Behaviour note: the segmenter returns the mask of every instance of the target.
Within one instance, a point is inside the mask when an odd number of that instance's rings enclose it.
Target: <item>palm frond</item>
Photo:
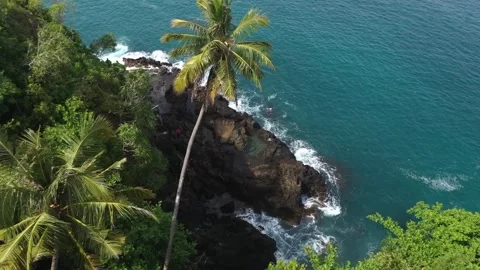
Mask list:
[[[265,27],[269,25],[269,21],[268,17],[264,15],[257,9],[250,9],[233,31],[230,36],[234,39],[237,39],[241,37],[245,37],[251,35],[259,29]]]
[[[189,45],[194,44],[192,45],[200,44],[204,45],[207,41],[208,40],[204,37],[197,35],[192,34],[174,33],[168,33],[163,36],[162,35],[161,41],[165,43],[174,41],[182,44]]]
[[[147,210],[121,202],[113,202],[86,202],[73,204],[67,207],[67,211],[71,213],[70,215],[88,224],[95,225],[102,225],[107,221],[113,224],[116,218],[120,217],[130,219],[137,215],[141,215],[149,217],[155,220],[158,220],[154,214]]]
[[[269,51],[271,47],[266,43],[255,43],[251,42],[247,43],[242,42],[234,45],[234,50],[242,52],[240,54],[254,61],[263,66],[267,66],[269,68],[274,70],[275,68],[269,56]]]
[[[186,34],[166,34],[161,38],[162,42],[167,42],[176,41],[183,45],[176,48],[171,51],[170,54],[172,57],[185,56],[189,56],[194,55],[200,53],[202,48],[208,41],[208,38],[196,35]]]
[[[0,228],[4,228],[13,225],[18,217],[22,218],[31,214],[39,211],[44,204],[42,194],[37,189],[26,186],[15,185],[17,183],[12,183],[8,185],[2,185],[0,188]]]
[[[99,255],[103,259],[118,258],[122,251],[122,246],[124,242],[124,236],[120,234],[113,233],[109,230],[89,225],[74,217],[67,215],[64,217],[69,221],[72,226],[72,236],[88,250]]]
[[[112,164],[108,167],[102,171],[100,173],[101,177],[102,176],[109,172],[114,170],[118,170],[121,169],[126,162],[128,160],[125,158],[122,159],[117,161]]]
[[[202,52],[198,54],[191,57],[186,63],[180,72],[175,80],[174,84],[174,88],[177,93],[181,93],[194,82],[197,78],[201,77],[210,66],[215,62],[214,51],[208,48],[215,46],[212,42],[210,42],[202,48]]]
[[[65,190],[69,197],[67,202],[67,204],[74,203],[87,202],[92,200],[109,201],[113,199],[113,195],[107,185],[102,181],[103,179],[94,174],[92,175],[85,174],[83,175],[77,175],[68,179],[65,183]]]
[[[231,61],[236,70],[240,73],[247,79],[252,81],[260,90],[262,89],[260,81],[263,77],[263,72],[259,66],[252,59],[248,60],[248,55],[244,55],[244,51],[234,49],[230,51],[232,56]]]
[[[226,59],[222,59],[216,67],[215,71],[221,82],[223,93],[226,98],[231,100],[231,99],[235,98],[236,94],[236,82],[235,73],[233,68],[230,64],[230,62]]]
[[[115,191],[114,190],[114,194],[115,198],[124,197],[128,199],[138,199],[142,200],[153,199],[155,198],[155,194],[151,190],[140,187],[134,187],[130,188],[127,188]]]
[[[0,238],[6,243],[0,246],[0,265],[8,264],[14,269],[31,269],[31,265],[37,256],[36,252],[39,250],[45,251],[46,250],[52,250],[56,243],[56,238],[62,238],[66,232],[67,224],[46,213],[41,213],[41,214],[28,218],[10,227],[0,231]],[[46,238],[45,234],[46,230],[48,230],[49,234]]]
[[[0,137],[0,163],[6,165],[10,166],[9,167],[17,168],[23,172],[21,173],[26,175],[28,174],[28,170],[16,156],[11,146],[8,142],[4,136]]]
[[[29,171],[36,183],[43,187],[47,186],[51,179],[50,171],[51,167],[51,161],[52,153],[45,145],[44,139],[42,138],[42,134],[39,130],[35,131],[31,129],[27,129],[23,134],[20,141],[19,146],[19,152],[21,152],[23,161],[28,164]]]
[[[63,136],[62,139],[67,146],[61,153],[60,158],[64,160],[67,167],[69,168],[73,167],[78,162],[82,163],[85,159],[97,154],[100,152],[99,143],[103,136],[112,136],[114,133],[110,122],[105,118],[101,116],[93,117],[93,114],[89,113],[82,114],[80,121],[80,128],[77,134]]]
[[[204,44],[200,45],[186,45],[178,47],[169,52],[170,56],[174,57],[191,56],[199,53]]]
[[[80,261],[80,263],[83,267],[84,269],[95,270],[97,269],[96,265],[100,265],[100,260],[95,256],[87,254],[87,253],[71,232],[69,232],[68,235],[69,240],[72,242],[73,246],[76,250],[76,254]]]
[[[219,92],[222,92],[222,83],[219,77],[215,75],[209,78],[207,88],[209,98],[206,100],[207,104],[206,102],[207,105],[212,104],[214,103],[215,99]]]
[[[199,36],[204,37],[206,37],[208,32],[206,28],[200,24],[198,23],[180,19],[173,19],[171,22],[171,27],[174,28],[185,28],[189,29],[195,33]]]
[[[214,20],[214,16],[212,11],[211,0],[197,0],[196,2],[204,18],[207,22],[209,27],[215,22]]]

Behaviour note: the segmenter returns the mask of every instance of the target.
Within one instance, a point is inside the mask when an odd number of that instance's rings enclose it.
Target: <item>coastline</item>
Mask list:
[[[307,198],[317,198],[318,203],[325,202],[327,197],[326,176],[313,168],[298,161],[287,145],[270,132],[264,129],[248,114],[239,112],[231,108],[226,100],[220,97],[206,113],[202,129],[196,138],[179,215],[179,220],[198,235],[198,254],[204,254],[213,248],[211,244],[213,235],[218,236],[232,229],[232,223],[242,227],[241,237],[235,241],[243,244],[231,246],[239,253],[252,243],[256,243],[245,256],[254,258],[255,265],[243,265],[240,269],[264,269],[270,261],[275,260],[276,242],[266,235],[265,229],[260,225],[255,226],[243,220],[248,220],[249,209],[256,213],[265,213],[273,217],[281,218],[287,226],[297,225],[307,216],[313,216],[317,205],[308,203]],[[195,111],[199,109],[198,102],[189,103],[187,94],[177,95],[173,93],[171,85],[179,69],[169,63],[143,57],[136,59],[121,59],[127,69],[146,68],[152,75],[152,100],[161,120],[155,141],[156,146],[167,155],[171,163],[176,165],[180,164],[196,116]],[[171,166],[172,170],[165,193],[161,198],[164,210],[171,210],[176,186],[179,166]],[[210,260],[231,270],[219,256],[214,256]],[[176,136],[171,130],[182,129],[182,135]],[[232,240],[229,236],[224,241]]]

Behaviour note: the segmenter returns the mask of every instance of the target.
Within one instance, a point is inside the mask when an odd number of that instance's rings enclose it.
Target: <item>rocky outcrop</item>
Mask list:
[[[163,62],[157,61],[153,59],[144,57],[133,59],[127,58],[123,58],[122,60],[124,64],[124,66],[128,68],[135,67],[142,67],[146,68],[149,67],[162,69],[162,70],[172,66],[172,64],[168,62]]]
[[[325,177],[312,168],[297,161],[286,145],[271,133],[265,130],[249,115],[237,112],[228,106],[228,101],[219,97],[214,104],[208,108],[194,144],[184,187],[180,209],[179,220],[192,230],[196,239],[198,254],[195,263],[196,269],[265,269],[269,262],[275,260],[273,255],[276,249],[274,241],[261,233],[252,226],[234,216],[234,210],[246,206],[258,211],[263,211],[273,216],[279,217],[291,224],[297,224],[310,210],[304,208],[301,201],[303,195],[325,198]],[[171,85],[178,70],[153,60],[140,58],[136,60],[124,59],[126,66],[157,67],[156,71],[152,72],[152,89],[151,96],[159,113],[161,123],[156,141],[158,148],[169,157],[171,174],[162,198],[162,206],[167,210],[173,209],[174,194],[176,189],[183,156],[199,110],[201,97],[194,102],[187,92],[180,95],[173,93]],[[176,130],[180,130],[178,137]]]
[[[242,201],[255,210],[262,211],[274,216],[279,217],[291,224],[297,224],[305,214],[312,210],[305,209],[301,202],[301,195],[325,198],[326,189],[324,176],[312,168],[296,160],[288,147],[273,134],[265,130],[249,115],[235,111],[228,106],[228,101],[219,97],[214,104],[208,108],[194,144],[187,174],[187,181],[193,181],[196,192],[212,192],[216,194],[227,192],[237,199]],[[172,105],[170,114],[163,117],[165,128],[169,130],[180,129],[182,133],[175,141],[178,148],[185,148],[196,120],[196,114],[199,110],[200,103],[194,103],[196,113],[189,112],[187,104],[190,100],[186,94],[178,95],[169,90],[166,97],[167,101]]]

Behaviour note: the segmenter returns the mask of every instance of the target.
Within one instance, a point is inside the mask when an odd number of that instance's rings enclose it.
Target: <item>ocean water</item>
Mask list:
[[[329,175],[329,198],[326,205],[320,205],[317,215],[307,218],[299,227],[287,228],[280,220],[247,211],[238,214],[255,225],[262,225],[266,233],[276,240],[279,250],[276,257],[287,259],[301,255],[303,245],[310,245],[321,251],[327,241],[334,241],[339,246],[342,260],[358,261],[377,248],[386,231],[366,218],[368,214],[378,212],[404,222],[410,217],[404,212],[420,200],[430,203],[441,202],[450,207],[461,207],[476,211],[480,209],[480,31],[480,2],[475,0],[339,0],[335,1],[233,0],[234,15],[243,13],[250,7],[260,7],[271,19],[271,27],[259,33],[257,38],[268,40],[274,45],[273,60],[277,67],[275,72],[268,71],[263,83],[263,92],[256,91],[251,84],[241,80],[239,90],[241,98],[237,110],[249,112],[268,129],[287,142],[298,159]],[[121,41],[117,51],[104,57],[120,60],[123,54],[145,55],[164,60],[169,59],[166,54],[172,47],[159,42],[159,37],[168,31],[171,18],[199,19],[200,15],[193,0],[160,1],[150,0],[127,1],[123,0],[74,0],[75,8],[67,17],[67,23],[79,31],[87,43],[107,32],[113,32]],[[274,108],[272,116],[265,113],[268,107]],[[314,198],[305,198],[305,202],[315,203]],[[171,59],[181,66],[183,59]]]

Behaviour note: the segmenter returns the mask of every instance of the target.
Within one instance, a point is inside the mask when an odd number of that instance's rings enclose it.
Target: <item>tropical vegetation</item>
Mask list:
[[[97,55],[113,49],[116,45],[113,35],[107,34],[87,46],[83,44],[78,33],[62,24],[69,5],[58,1],[46,8],[41,1],[0,0],[0,269],[96,269],[100,267],[112,269],[141,269],[145,264],[150,269],[161,268],[167,243],[166,237],[171,215],[163,212],[156,202],[155,193],[161,192],[168,170],[168,159],[151,143],[157,128],[157,118],[147,94],[150,88],[149,75],[141,70],[129,72],[120,64],[100,61]],[[174,269],[181,269],[187,265],[194,252],[194,245],[185,229],[181,226],[176,235],[176,247],[173,252]],[[147,249],[159,251],[148,258],[138,258],[139,252]]]
[[[261,80],[264,75],[261,67],[275,68],[270,58],[271,45],[265,41],[256,41],[250,39],[255,32],[261,28],[269,25],[268,17],[263,14],[257,9],[250,9],[243,17],[237,25],[233,25],[231,11],[231,0],[196,0],[197,5],[203,16],[203,22],[195,22],[178,19],[172,20],[171,26],[175,28],[187,28],[191,33],[172,33],[166,34],[160,39],[164,42],[176,42],[180,44],[170,54],[175,57],[184,56],[190,57],[176,78],[174,84],[174,90],[178,93],[183,93],[188,87],[193,97],[201,100],[201,108],[196,123],[189,140],[180,175],[171,226],[169,243],[164,266],[164,270],[168,269],[173,240],[183,184],[194,140],[207,106],[213,103],[219,93],[231,100],[237,100],[237,83],[236,78],[238,73],[252,82],[261,90]]]
[[[256,9],[249,10],[238,23],[233,25],[229,0],[197,0],[204,21],[196,22],[174,19],[172,27],[189,29],[189,33],[172,33],[162,37],[163,42],[176,42],[180,45],[171,52],[173,56],[190,57],[175,82],[175,92],[190,91],[201,107],[186,153],[178,188],[174,213],[163,212],[156,194],[163,192],[169,168],[168,158],[152,144],[157,134],[157,118],[147,94],[150,88],[149,74],[141,70],[127,72],[122,65],[99,60],[98,55],[114,49],[117,41],[110,33],[86,45],[82,42],[78,33],[62,24],[69,7],[67,3],[55,1],[47,9],[40,0],[0,0],[0,269],[109,269],[118,270],[135,269],[191,269],[195,247],[190,233],[182,226],[175,227],[184,176],[193,142],[204,113],[219,94],[236,101],[237,75],[243,76],[259,87],[264,74],[262,67],[273,68],[270,58],[271,46],[266,42],[249,40],[256,31],[268,25],[268,18]],[[341,263],[335,244],[328,246],[325,254],[318,254],[307,247],[309,262],[293,261],[272,263],[267,269],[355,269],[359,270],[396,269],[480,269],[480,214],[461,209],[444,209],[441,204],[431,205],[419,203],[407,212],[413,216],[405,225],[377,214],[368,217],[388,230],[388,234],[378,250],[363,261],[352,263]]]
[[[460,209],[443,209],[441,204],[430,205],[420,202],[408,211],[414,218],[402,226],[391,218],[385,218],[378,214],[369,216],[370,219],[382,225],[389,233],[376,253],[353,266],[349,263],[343,264],[339,263],[337,249],[331,245],[327,248],[326,255],[321,256],[307,248],[307,253],[310,260],[309,264],[301,264],[296,261],[286,262],[279,262],[268,267],[269,270],[302,270],[310,267],[316,270],[377,270],[386,269],[399,270],[410,269],[414,270],[427,269],[436,270],[459,269],[480,269],[480,213],[475,213]]]

